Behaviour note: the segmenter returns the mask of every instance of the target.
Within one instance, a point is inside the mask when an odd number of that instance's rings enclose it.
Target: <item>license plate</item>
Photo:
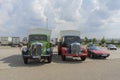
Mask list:
[[[77,59],[77,60],[81,58],[79,57],[73,57],[73,59]]]
[[[103,54],[102,56],[107,56],[107,54]]]
[[[39,58],[40,59],[42,57],[38,56],[32,56],[32,58]]]

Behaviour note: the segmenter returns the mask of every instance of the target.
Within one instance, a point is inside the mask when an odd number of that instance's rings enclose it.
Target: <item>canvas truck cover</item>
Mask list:
[[[35,28],[33,29],[29,29],[28,34],[28,35],[35,34],[42,34],[51,35],[51,30],[40,28]]]
[[[58,40],[63,36],[80,36],[80,31],[74,30],[62,30],[64,31],[60,31],[59,35]]]

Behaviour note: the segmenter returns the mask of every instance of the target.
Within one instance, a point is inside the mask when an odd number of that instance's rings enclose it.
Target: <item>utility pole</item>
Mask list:
[[[48,17],[46,20],[46,26],[48,30]]]

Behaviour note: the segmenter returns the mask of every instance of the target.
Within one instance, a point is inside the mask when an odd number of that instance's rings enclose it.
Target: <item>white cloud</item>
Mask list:
[[[53,30],[54,34],[58,33],[60,30],[67,29],[75,29],[80,30],[83,37],[86,36],[91,37],[89,38],[95,37],[99,38],[103,36],[105,36],[108,38],[114,37],[115,38],[120,38],[117,36],[113,36],[117,34],[119,29],[120,13],[120,1],[118,0],[75,0],[0,0],[0,35],[18,35],[23,36],[25,35],[28,28],[33,27],[41,27],[46,28],[47,24],[46,20],[48,17],[48,20],[49,28]]]
[[[48,4],[49,4],[49,0],[34,0],[33,3],[33,7],[35,14],[36,12],[37,17],[35,18],[39,17],[37,18],[42,18],[45,22],[47,18],[47,16],[46,18],[44,11],[45,13],[45,9]]]

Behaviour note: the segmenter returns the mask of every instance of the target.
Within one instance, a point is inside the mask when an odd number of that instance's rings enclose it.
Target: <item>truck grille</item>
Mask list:
[[[71,44],[71,53],[78,54],[80,53],[80,45],[73,44],[72,46]]]
[[[42,46],[40,45],[32,45],[32,55],[34,56],[41,55],[42,51]]]

